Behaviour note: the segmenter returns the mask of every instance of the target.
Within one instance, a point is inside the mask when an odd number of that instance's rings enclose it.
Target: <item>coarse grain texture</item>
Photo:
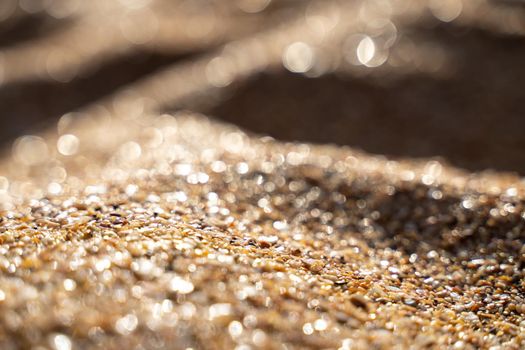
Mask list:
[[[5,208],[1,225],[0,323],[2,348],[28,348],[37,344],[63,349],[76,348],[127,348],[141,345],[147,348],[283,348],[380,348],[516,348],[523,347],[524,317],[523,184],[516,178],[503,179],[463,173],[437,162],[396,162],[338,147],[280,143],[270,139],[249,137],[238,129],[194,115],[151,116],[132,121],[111,120],[112,125],[69,130],[79,139],[79,151],[72,160],[59,154],[46,138],[28,140],[48,146],[48,158],[32,166],[23,165],[24,153],[2,165],[15,172],[1,181],[14,195],[3,192]],[[43,189],[19,177],[22,167],[37,180],[58,173],[62,176]],[[92,134],[106,134],[108,141],[97,144],[100,154],[81,151]],[[110,134],[125,127],[125,141],[114,148]]]

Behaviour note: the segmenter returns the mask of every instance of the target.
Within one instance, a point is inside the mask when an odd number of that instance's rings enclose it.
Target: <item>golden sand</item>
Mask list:
[[[302,2],[238,1],[234,7],[212,1],[208,12],[186,5],[174,8],[159,0],[144,6],[141,1],[82,2],[70,16],[81,19],[70,30],[4,51],[5,84],[42,78],[67,82],[112,58],[139,47],[186,52],[207,49],[202,55],[174,64],[62,117],[49,129],[19,137],[0,159],[0,349],[236,349],[521,349],[525,347],[525,186],[520,176],[497,172],[467,172],[436,158],[394,160],[343,146],[277,141],[193,112],[162,112],[189,106],[200,111],[228,99],[236,84],[282,69],[314,79],[331,74],[376,82],[382,76],[421,74],[445,79],[451,71],[449,52],[437,46],[414,45],[401,30],[419,21],[438,21],[520,36],[525,32],[513,5],[481,1],[306,1]],[[51,14],[69,13],[60,0],[46,10]],[[340,120],[333,132],[334,139],[353,124]],[[304,125],[284,120],[286,132],[292,135]],[[77,55],[86,36],[89,40],[89,53]],[[255,124],[283,117],[275,115],[250,121]],[[107,41],[91,33],[103,27]],[[216,31],[207,26],[211,20],[221,23]],[[43,66],[38,57],[54,52]],[[128,11],[139,18],[117,17]],[[514,86],[505,79],[499,86]],[[176,13],[180,21],[169,22]]]

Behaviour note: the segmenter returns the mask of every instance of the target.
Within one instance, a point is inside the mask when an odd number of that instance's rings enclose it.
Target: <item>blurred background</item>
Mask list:
[[[58,122],[73,118],[87,118],[101,108],[121,118],[132,118],[141,113],[164,113],[184,109],[202,113],[213,118],[235,124],[250,132],[271,136],[280,140],[346,145],[390,157],[437,157],[456,166],[475,171],[488,169],[525,173],[525,2],[496,0],[365,0],[184,0],[0,0],[0,147],[9,152],[13,140],[24,135],[55,127]]]

